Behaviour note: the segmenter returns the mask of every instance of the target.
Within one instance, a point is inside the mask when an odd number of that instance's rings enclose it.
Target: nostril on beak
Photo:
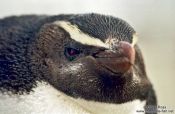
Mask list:
[[[109,70],[115,73],[124,73],[128,71],[134,63],[135,59],[135,50],[130,43],[124,41],[120,41],[116,47],[116,49],[118,50],[114,51],[107,50],[99,52],[93,55],[96,59],[99,64]]]

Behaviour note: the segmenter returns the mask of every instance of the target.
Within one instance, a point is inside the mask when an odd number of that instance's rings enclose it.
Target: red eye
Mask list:
[[[76,49],[72,48],[65,48],[65,49],[64,53],[67,59],[71,61],[75,59],[77,56],[78,55],[80,54],[80,51]]]
[[[76,55],[80,53],[78,50],[71,48],[67,48],[67,51],[70,56],[72,56]]]
[[[71,57],[72,56],[76,54],[76,51],[73,49],[68,49],[68,53]]]

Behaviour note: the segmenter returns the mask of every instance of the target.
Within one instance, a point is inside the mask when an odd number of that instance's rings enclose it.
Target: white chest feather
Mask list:
[[[90,101],[88,101],[81,99],[75,99],[68,96],[58,91],[51,86],[47,84],[43,83],[39,83],[37,88],[33,90],[35,91],[28,95],[20,95],[22,96],[13,95],[9,96],[9,95],[0,94],[0,114],[135,114],[137,110],[141,110],[145,104],[145,102],[141,102],[138,100],[122,104],[117,104],[119,105],[114,104],[102,103]]]

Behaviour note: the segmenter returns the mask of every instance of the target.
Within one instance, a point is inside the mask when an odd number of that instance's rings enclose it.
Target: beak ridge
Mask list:
[[[117,50],[110,51],[112,50],[108,50],[102,51],[96,54],[95,57],[98,63],[102,66],[111,71],[115,73],[124,73],[128,71],[134,63],[135,59],[135,50],[130,43],[124,41],[120,41],[116,47],[115,45],[115,49]]]

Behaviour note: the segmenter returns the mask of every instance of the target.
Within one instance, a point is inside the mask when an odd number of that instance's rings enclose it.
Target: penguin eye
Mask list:
[[[66,47],[64,53],[64,54],[68,60],[72,61],[73,60],[80,54],[80,51],[76,49],[68,47]]]

